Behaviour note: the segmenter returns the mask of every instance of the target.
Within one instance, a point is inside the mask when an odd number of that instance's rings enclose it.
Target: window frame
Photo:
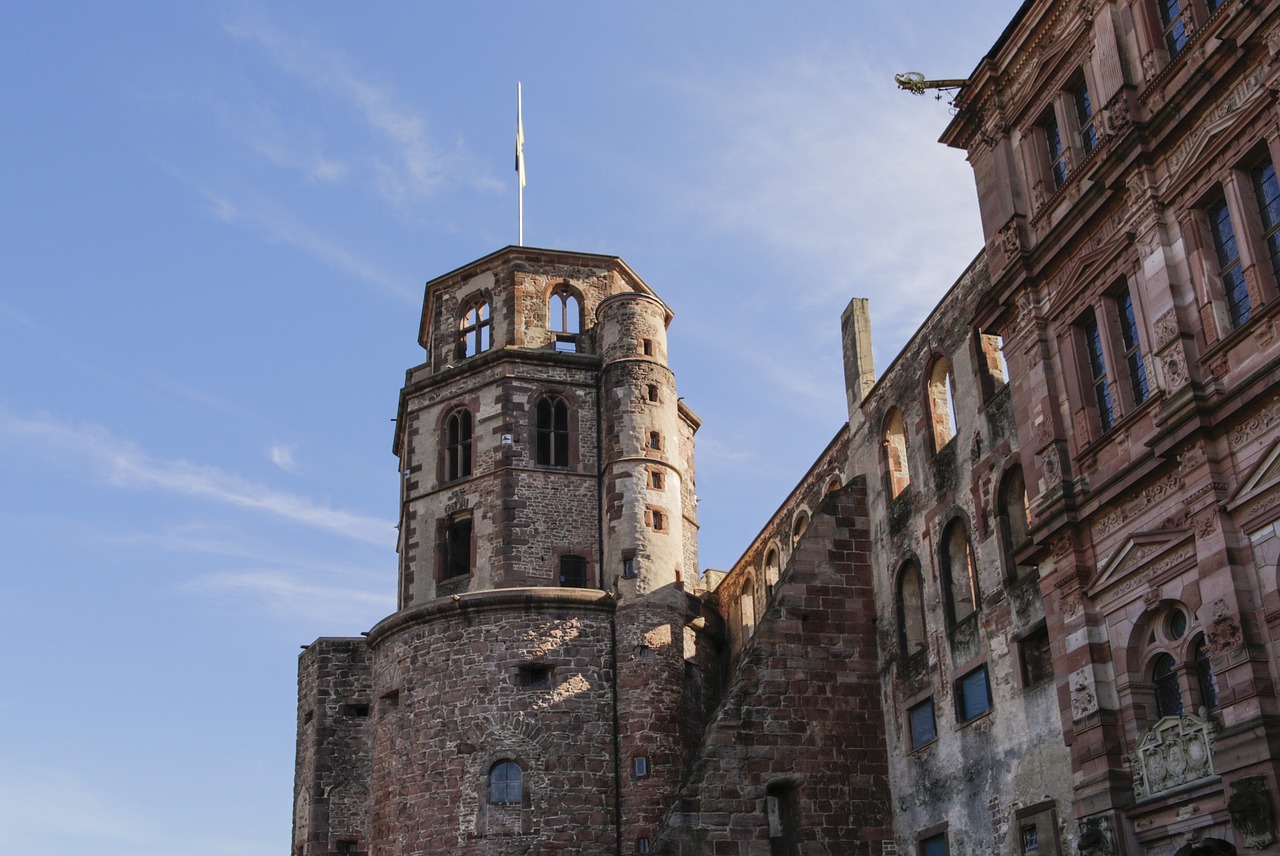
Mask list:
[[[458,328],[457,358],[462,359],[470,359],[490,350],[493,345],[492,305],[489,300],[482,297],[469,300],[459,317]]]
[[[490,765],[486,778],[486,802],[493,806],[522,806],[524,799],[524,771],[517,761],[505,757]],[[495,775],[500,772],[505,776],[500,780],[495,780]],[[515,771],[514,779],[510,778],[511,769]]]
[[[988,664],[984,662],[966,671],[954,681],[955,714],[957,726],[965,725],[991,713],[994,709],[994,699],[992,693]],[[977,674],[983,675],[982,686],[985,693],[985,707],[968,715],[966,683]]]
[[[924,589],[923,576],[917,562],[909,559],[900,566],[895,587],[895,597],[897,613],[899,643],[901,656],[908,658],[926,650],[928,643],[928,631],[924,600]],[[914,604],[907,603],[905,583],[909,575],[913,578],[917,588],[917,596]],[[909,630],[911,626],[910,618],[918,618],[919,639],[913,639],[913,634]]]
[[[977,615],[981,609],[981,596],[977,572],[977,564],[969,528],[965,520],[958,515],[952,517],[943,529],[942,536],[939,540],[939,564],[943,593],[944,606],[949,628],[953,628]],[[964,576],[969,583],[969,611],[962,615],[957,611],[956,587],[957,579],[956,570],[953,566],[952,544],[956,532],[964,540],[967,566]]]
[[[935,743],[938,739],[937,714],[937,709],[933,694],[909,706],[906,711],[906,725],[908,752],[913,752]],[[932,731],[930,735],[921,739],[916,730],[916,712],[925,710],[927,706]]]
[[[450,410],[445,417],[442,444],[444,455],[442,481],[451,482],[471,477],[474,473],[475,446],[474,417],[469,407],[461,406]]]
[[[538,397],[533,408],[534,450],[534,466],[564,469],[573,465],[573,452],[571,419],[572,409],[563,395],[556,393],[547,393]]]

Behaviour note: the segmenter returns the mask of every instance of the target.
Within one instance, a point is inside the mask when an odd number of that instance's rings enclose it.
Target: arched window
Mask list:
[[[1159,717],[1184,715],[1184,707],[1174,659],[1169,653],[1160,653],[1151,662],[1151,679],[1155,689],[1157,712]]]
[[[911,483],[907,455],[907,440],[901,411],[894,407],[886,417],[883,440],[884,462],[888,486],[891,497],[896,497]]]
[[[488,800],[491,805],[520,805],[522,801],[522,772],[519,766],[514,761],[504,760],[494,764],[489,771],[488,790]]]
[[[899,573],[897,592],[897,605],[900,646],[903,654],[909,656],[923,649],[926,644],[925,620],[921,576],[919,570],[913,562],[903,566]]]
[[[978,595],[975,572],[971,548],[963,522],[957,518],[947,527],[942,543],[941,562],[948,617],[953,624],[962,621],[974,613],[977,607]]]
[[[1024,478],[1021,467],[1015,467],[1007,473],[1001,485],[999,497],[999,523],[1005,557],[1007,576],[1012,579],[1018,579],[1033,571],[1035,567],[1017,566],[1015,556],[1028,543],[1029,523],[1029,508]]]
[[[949,360],[945,357],[938,357],[933,364],[929,374],[928,389],[928,402],[931,419],[935,452],[941,450],[956,434],[956,422],[954,406],[954,381]]]
[[[575,294],[565,287],[555,289],[550,296],[548,310],[550,331],[554,333],[579,334],[581,321],[579,302]]]
[[[828,481],[824,489],[824,497],[839,492],[842,488],[841,480],[839,476],[832,476]]]
[[[792,535],[792,541],[793,545],[797,544],[807,529],[809,521],[808,513],[802,511],[796,518],[793,526]]]
[[[470,476],[472,472],[472,451],[473,423],[471,413],[465,409],[460,409],[453,412],[446,421],[445,432],[445,479],[450,481]]]
[[[540,465],[565,467],[569,465],[569,441],[568,408],[564,400],[556,396],[546,396],[538,401],[535,414],[536,424],[535,463]]]
[[[1192,658],[1195,665],[1200,706],[1208,710],[1212,710],[1218,706],[1218,690],[1204,636],[1200,635],[1193,643],[1193,654]]]
[[[779,557],[777,549],[771,547],[767,553],[764,564],[764,574],[766,593],[766,598],[771,598],[776,584],[780,576]]]
[[[491,344],[490,304],[482,301],[474,305],[466,311],[460,322],[459,329],[458,358],[469,358],[488,350]]]

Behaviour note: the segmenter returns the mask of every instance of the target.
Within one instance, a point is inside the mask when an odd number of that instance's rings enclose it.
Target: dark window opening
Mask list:
[[[491,328],[490,309],[487,302],[482,302],[467,310],[460,323],[457,353],[459,358],[469,358],[488,350],[491,345]]]
[[[655,469],[649,471],[650,475],[650,487],[659,490],[663,489],[664,485],[664,473],[660,470]]]
[[[569,465],[569,441],[568,408],[564,400],[558,397],[546,397],[540,399],[536,407],[536,436],[535,463],[540,465],[565,467]]]
[[[311,723],[314,717],[314,711],[309,710],[304,714],[303,719],[304,725]]]
[[[1041,129],[1044,134],[1049,158],[1050,170],[1055,190],[1061,188],[1066,181],[1068,173],[1065,147],[1063,143],[1058,121],[1054,112],[1051,108],[1041,120],[1040,125]]]
[[[956,696],[957,718],[960,722],[967,722],[989,711],[992,706],[987,667],[984,665],[964,676],[956,683]]]
[[[1154,658],[1152,665],[1152,680],[1155,686],[1157,713],[1159,717],[1181,716],[1185,713],[1174,657],[1166,653],[1161,653]]]
[[[488,787],[488,800],[490,804],[499,805],[520,805],[522,801],[522,772],[519,766],[513,761],[499,761],[490,769]]]
[[[622,577],[625,579],[633,579],[636,575],[636,566],[634,556],[624,555],[622,561]]]
[[[1026,636],[1019,644],[1023,687],[1031,687],[1054,676],[1050,642],[1047,627],[1041,627]]]
[[[642,341],[642,351],[644,356],[653,356],[654,352],[653,340],[645,337]]]
[[[636,852],[642,854],[647,854],[651,852],[651,843],[649,837],[639,837],[637,840]]]
[[[1034,825],[1027,825],[1022,827],[1022,846],[1024,854],[1039,850],[1039,844],[1038,827]]]
[[[1136,320],[1130,293],[1127,289],[1115,298],[1120,325],[1122,343],[1124,348],[1123,356],[1128,373],[1133,402],[1135,406],[1144,402],[1149,397],[1149,386],[1141,351]]]
[[[898,600],[899,642],[904,656],[909,656],[923,650],[926,644],[926,634],[921,577],[918,568],[912,563],[903,567],[899,574],[898,591]]]
[[[1244,276],[1234,230],[1226,201],[1222,200],[1211,207],[1208,212],[1209,223],[1218,264],[1218,275],[1222,285],[1227,305],[1230,322],[1233,329],[1245,323],[1251,315],[1251,301]]]
[[[357,847],[357,840],[340,840],[336,842],[336,852],[340,854],[354,854],[358,852]]]
[[[659,387],[655,384],[648,384],[646,392],[648,402],[655,403],[659,401]]]
[[[766,787],[766,810],[770,847],[770,856],[800,856],[800,813],[797,787],[789,783],[773,783]]]
[[[380,701],[383,708],[388,709],[399,707],[400,701],[400,691],[397,689],[385,693],[380,697]]]
[[[1014,467],[1007,474],[1001,488],[998,520],[1004,549],[1007,573],[1009,577],[1016,580],[1033,573],[1036,569],[1034,565],[1024,566],[1017,565],[1016,554],[1029,544],[1029,506],[1023,473],[1020,467]]]
[[[1212,710],[1218,706],[1218,690],[1209,655],[1204,638],[1200,637],[1196,642],[1194,650],[1194,659],[1201,706],[1207,710]]]
[[[661,450],[661,436],[659,432],[655,431],[651,431],[649,434],[648,445],[650,449],[657,450]]]
[[[450,415],[446,424],[446,480],[454,480],[472,475],[472,448],[473,422],[471,413],[466,410],[459,410]]]
[[[647,756],[635,756],[633,759],[633,773],[636,778],[640,778],[648,776],[649,772],[649,762]]]
[[[976,611],[978,599],[975,571],[970,544],[963,523],[957,518],[947,529],[943,542],[942,567],[948,617],[953,624],[963,621]]]
[[[935,710],[934,704],[932,697],[912,707],[909,711],[910,747],[914,749],[931,742],[937,738]]]
[[[447,526],[442,546],[444,555],[442,578],[451,578],[471,574],[471,557],[472,523],[470,518],[451,521]]]
[[[527,664],[519,667],[518,678],[521,686],[533,688],[544,688],[550,686],[553,671],[551,666],[539,664]]]
[[[339,713],[344,716],[355,717],[369,717],[370,707],[367,703],[348,703],[340,705],[339,709]]]
[[[652,528],[656,531],[664,531],[666,528],[666,520],[665,515],[662,511],[654,510],[651,513]]]
[[[919,848],[920,856],[949,856],[949,851],[946,833],[944,832],[921,839],[919,843]]]
[[[588,584],[588,571],[587,560],[581,556],[571,555],[560,556],[559,569],[559,582],[562,587],[570,587],[585,588]]]

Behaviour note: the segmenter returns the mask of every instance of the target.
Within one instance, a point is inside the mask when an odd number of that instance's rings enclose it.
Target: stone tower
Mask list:
[[[645,852],[688,764],[706,712],[702,693],[717,665],[700,601],[684,585],[698,578],[692,439],[699,420],[680,400],[665,355],[670,309],[617,257],[509,247],[427,283],[419,337],[428,359],[406,373],[393,443],[402,470],[398,609],[361,639],[318,639],[301,657],[294,852],[460,853]]]

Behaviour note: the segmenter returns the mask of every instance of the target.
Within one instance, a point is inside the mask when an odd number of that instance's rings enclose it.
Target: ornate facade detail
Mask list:
[[[1231,449],[1237,451],[1246,444],[1273,427],[1280,422],[1280,396],[1269,401],[1259,412],[1231,430],[1228,434],[1228,442]]]
[[[998,235],[1000,247],[1007,261],[1011,261],[1018,256],[1021,251],[1021,241],[1016,221],[1012,219],[1000,229]]]
[[[1211,655],[1216,655],[1235,652],[1241,650],[1245,644],[1239,616],[1231,611],[1224,600],[1220,599],[1213,603],[1213,619],[1206,633],[1208,649]]]
[[[1087,666],[1072,673],[1069,677],[1069,684],[1071,696],[1071,706],[1073,719],[1078,720],[1098,711],[1100,707],[1097,694],[1095,677],[1091,666]]]
[[[1232,822],[1247,848],[1260,849],[1275,842],[1275,813],[1269,797],[1266,779],[1260,775],[1240,779],[1232,784],[1232,792],[1228,802],[1228,809]]]
[[[1195,715],[1164,717],[1143,734],[1131,759],[1135,797],[1142,799],[1162,793],[1188,783],[1214,775],[1212,760],[1213,724],[1208,720]]]
[[[1057,445],[1052,444],[1042,452],[1039,458],[1039,465],[1045,481],[1046,489],[1051,489],[1063,481],[1063,475],[1061,459]]]
[[[1107,815],[1097,815],[1080,820],[1080,837],[1078,841],[1078,851],[1081,856],[1113,856],[1116,852],[1114,837],[1110,820]]]
[[[1142,511],[1154,504],[1181,490],[1183,486],[1183,479],[1180,473],[1172,472],[1148,487],[1135,499],[1122,505],[1102,518],[1096,529],[1096,537],[1104,537],[1114,532]]]
[[[1161,351],[1175,340],[1178,336],[1179,328],[1175,309],[1171,308],[1159,317],[1154,323],[1154,347],[1156,351]]]
[[[1197,442],[1193,442],[1184,448],[1177,456],[1179,474],[1185,478],[1188,474],[1205,463],[1207,459],[1204,446]]]
[[[1228,128],[1237,113],[1262,91],[1267,72],[1265,68],[1256,71],[1240,83],[1201,118],[1198,128],[1181,144],[1170,153],[1167,162],[1169,174],[1174,177],[1188,164],[1193,161],[1210,139]]]

